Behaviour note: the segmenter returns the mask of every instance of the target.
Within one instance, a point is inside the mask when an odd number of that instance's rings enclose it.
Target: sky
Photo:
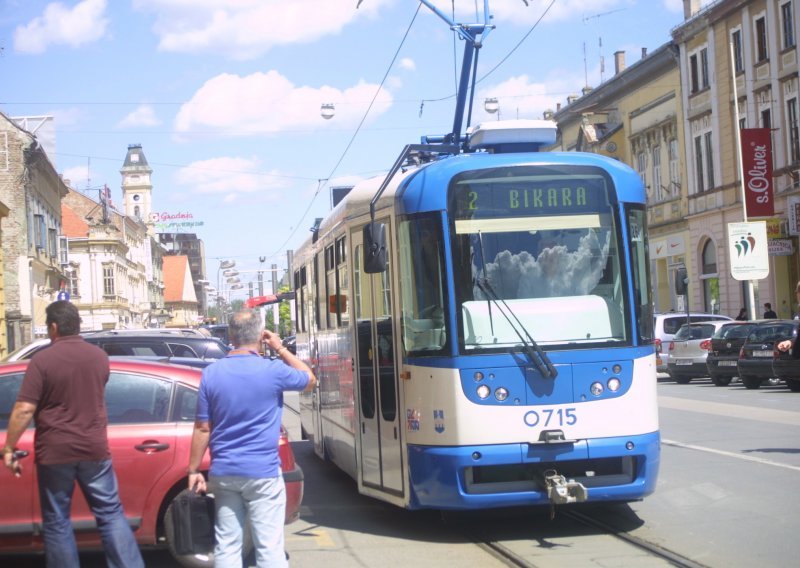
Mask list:
[[[452,127],[457,76],[464,47],[445,22],[417,0],[79,0],[0,0],[0,111],[11,117],[53,116],[50,160],[72,187],[95,197],[105,184],[117,206],[122,206],[121,169],[129,144],[140,144],[152,171],[154,212],[191,215],[194,231],[204,241],[209,279],[214,281],[221,260],[235,260],[240,271],[255,270],[274,263],[286,267],[286,250],[298,248],[310,235],[309,228],[330,210],[330,187],[346,185],[388,170],[406,143],[417,143],[423,135],[446,134]],[[485,38],[479,56],[473,124],[498,119],[483,110],[485,97],[498,98],[500,118],[536,118],[588,85],[595,87],[614,74],[614,52],[624,50],[628,66],[669,40],[670,30],[683,21],[682,0],[488,0],[495,27]],[[483,22],[483,0],[435,0],[440,10],[461,22]],[[335,115],[326,121],[319,112],[322,104],[334,104]]]

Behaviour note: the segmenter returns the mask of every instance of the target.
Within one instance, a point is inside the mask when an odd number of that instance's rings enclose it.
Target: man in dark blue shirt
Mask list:
[[[212,458],[207,488],[215,495],[216,522],[215,567],[241,566],[244,520],[249,515],[258,566],[286,566],[283,525],[286,499],[278,451],[284,391],[311,391],[317,381],[309,367],[283,346],[278,335],[263,329],[263,321],[258,311],[237,312],[229,323],[229,337],[235,347],[227,356],[204,369],[201,382],[189,466],[189,488],[199,492],[207,491],[206,482],[199,470],[203,454],[210,445]],[[281,361],[262,358],[257,350],[262,342],[277,352]]]

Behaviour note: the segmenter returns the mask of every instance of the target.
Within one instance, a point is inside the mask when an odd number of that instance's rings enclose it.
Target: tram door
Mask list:
[[[357,426],[360,438],[360,478],[362,485],[397,494],[403,492],[402,460],[395,353],[393,332],[392,267],[390,262],[387,271],[375,274],[368,274],[363,271],[363,241],[361,228],[351,234],[352,258],[354,272],[353,285],[354,313],[357,333],[355,370],[358,391]],[[391,250],[387,250],[387,257],[392,258]]]

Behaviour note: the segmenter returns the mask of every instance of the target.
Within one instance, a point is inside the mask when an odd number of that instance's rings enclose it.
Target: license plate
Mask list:
[[[719,361],[718,364],[720,366],[729,366],[733,367],[737,366],[737,361],[733,361],[731,360],[729,361]]]
[[[754,350],[753,352],[753,356],[756,357],[770,357],[770,359],[773,355],[773,351],[771,350]]]
[[[675,359],[675,365],[691,365],[694,361],[690,359]]]

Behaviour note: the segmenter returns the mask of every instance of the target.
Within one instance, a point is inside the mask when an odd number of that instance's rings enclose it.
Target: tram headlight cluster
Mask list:
[[[618,391],[621,386],[621,382],[619,378],[615,377],[610,377],[604,385],[602,381],[597,381],[593,382],[590,386],[590,390],[591,394],[595,396],[600,396],[606,389],[613,393]]]
[[[482,382],[485,377],[484,373],[480,371],[476,371],[473,375],[474,382],[480,383],[476,390],[477,396],[481,399],[486,399],[491,395],[492,391],[490,386]],[[494,394],[497,401],[505,401],[509,396],[509,392],[507,388],[501,386],[495,389]],[[494,379],[495,375],[492,373],[489,374],[489,380]]]

